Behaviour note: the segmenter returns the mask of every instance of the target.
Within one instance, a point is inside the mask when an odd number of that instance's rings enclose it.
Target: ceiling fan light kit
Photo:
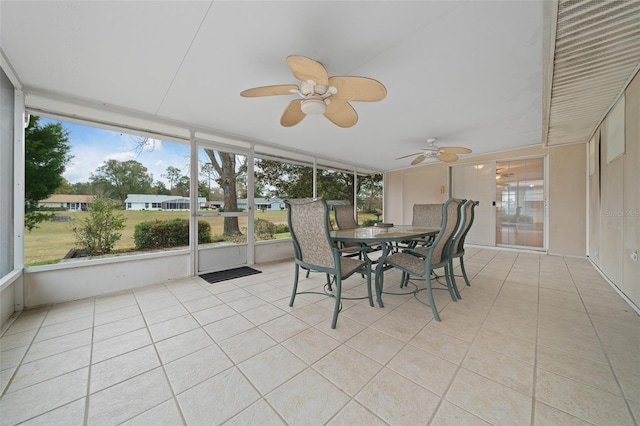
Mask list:
[[[292,85],[281,85],[258,87],[242,91],[240,95],[244,97],[257,97],[277,95],[288,95],[297,93],[301,98],[290,101],[281,117],[281,126],[290,127],[299,123],[308,115],[318,115],[322,114],[333,123],[340,127],[351,127],[357,123],[358,116],[349,101],[379,101],[386,97],[386,88],[379,81],[365,77],[343,76],[329,77],[327,71],[321,63],[312,59],[298,55],[292,55],[287,58],[287,62],[294,76],[302,81],[300,86]]]

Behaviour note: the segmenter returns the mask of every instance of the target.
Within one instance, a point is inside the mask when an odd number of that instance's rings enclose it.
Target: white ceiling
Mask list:
[[[152,116],[251,140],[295,149],[377,170],[390,170],[408,167],[412,158],[394,159],[418,151],[429,137],[437,137],[439,146],[467,146],[475,152],[471,155],[542,143],[543,1],[192,1],[0,1],[0,38],[2,50],[27,93],[82,100],[86,103],[129,110],[141,116]],[[385,84],[389,95],[381,102],[353,102],[360,120],[353,128],[338,128],[322,116],[310,116],[292,129],[279,125],[280,115],[294,95],[244,99],[238,95],[243,89],[272,84],[299,84],[287,66],[286,57],[294,53],[322,61],[330,75],[356,75],[374,78]]]

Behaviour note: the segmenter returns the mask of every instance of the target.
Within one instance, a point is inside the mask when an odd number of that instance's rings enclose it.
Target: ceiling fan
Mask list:
[[[417,156],[411,163],[411,165],[416,165],[428,158],[436,158],[441,161],[446,162],[454,162],[458,160],[458,154],[467,154],[473,152],[470,149],[462,147],[439,147],[435,145],[437,138],[429,138],[427,141],[427,146],[421,149],[421,152],[410,154],[395,159],[397,160],[413,156]]]
[[[244,97],[260,97],[264,96],[297,94],[302,98],[291,100],[283,113],[280,122],[282,126],[289,127],[296,125],[308,115],[322,114],[339,127],[347,128],[357,124],[358,116],[354,108],[350,105],[348,101],[379,101],[386,97],[386,88],[379,81],[366,77],[344,76],[337,76],[329,77],[325,67],[319,62],[304,56],[293,55],[287,57],[287,62],[294,76],[303,82],[298,86],[294,84],[265,86],[253,88],[242,91],[240,95]]]

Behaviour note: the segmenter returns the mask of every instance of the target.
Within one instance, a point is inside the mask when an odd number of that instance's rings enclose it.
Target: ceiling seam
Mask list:
[[[209,6],[203,16],[179,64],[155,112],[154,111],[154,116],[158,116],[159,111],[162,107],[177,77],[201,29],[213,5],[214,1],[215,0],[211,0]]]

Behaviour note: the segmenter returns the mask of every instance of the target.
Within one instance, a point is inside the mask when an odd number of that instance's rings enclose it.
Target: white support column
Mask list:
[[[247,220],[247,265],[254,265],[255,255],[254,217],[255,216],[254,201],[254,145],[252,144],[251,149],[247,156],[247,211],[248,215]]]
[[[190,227],[189,225],[190,233],[190,251],[191,255],[190,270],[190,275],[193,276],[197,275],[198,271],[198,212],[199,208],[198,201],[198,178],[199,174],[198,167],[198,146],[195,137],[194,131],[190,131]]]
[[[313,160],[313,198],[316,198],[317,196],[317,161],[315,157]]]
[[[354,219],[358,224],[357,211],[357,194],[358,196],[357,185],[358,181],[357,174],[357,167],[354,167],[354,171],[353,186],[354,190],[353,197],[353,204],[354,208],[353,211]]]
[[[14,270],[22,270],[24,266],[24,226],[25,214],[24,210],[25,200],[25,137],[26,117],[24,97],[24,92],[20,89],[16,88],[14,98],[14,245],[13,249],[14,255]],[[14,307],[15,311],[22,311],[24,308],[24,296],[23,279],[16,280],[14,293],[15,295]]]

